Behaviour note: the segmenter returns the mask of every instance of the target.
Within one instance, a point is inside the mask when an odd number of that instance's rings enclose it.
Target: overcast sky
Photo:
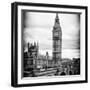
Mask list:
[[[27,12],[25,15],[24,21],[25,25],[23,26],[25,26],[23,30],[24,36],[24,40],[27,44],[27,42],[33,43],[34,41],[39,43],[39,50],[40,54],[41,54],[45,55],[46,51],[48,51],[50,56],[52,56],[52,32],[55,20],[56,14],[57,13],[48,13],[32,12]],[[80,16],[77,14],[63,14],[59,13],[58,15],[59,17],[60,25],[62,29],[62,57],[65,58],[70,58],[79,57],[80,46],[79,42],[80,42]]]

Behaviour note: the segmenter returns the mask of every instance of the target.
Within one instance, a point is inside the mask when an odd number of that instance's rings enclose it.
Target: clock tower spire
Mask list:
[[[61,55],[62,43],[62,33],[60,24],[59,19],[58,13],[56,13],[55,24],[54,22],[53,33],[53,58],[55,66],[61,65],[60,64],[61,59]]]

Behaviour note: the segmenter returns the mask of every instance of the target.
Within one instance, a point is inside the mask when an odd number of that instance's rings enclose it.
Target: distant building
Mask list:
[[[73,62],[72,66],[73,66],[74,75],[80,75],[80,58],[73,58],[72,62]]]
[[[80,58],[73,58],[72,60],[68,58],[63,58],[61,62],[61,66],[62,70],[61,68],[61,74],[64,73],[66,75],[80,75]]]
[[[61,56],[62,42],[62,33],[60,24],[59,20],[58,13],[56,14],[55,23],[53,29],[53,57],[54,63],[57,67],[58,65],[58,63],[59,65],[61,60]]]
[[[47,51],[45,56],[43,55],[38,54],[40,55],[38,55],[37,64],[37,68],[45,68],[52,67],[53,61],[50,57],[48,52]]]

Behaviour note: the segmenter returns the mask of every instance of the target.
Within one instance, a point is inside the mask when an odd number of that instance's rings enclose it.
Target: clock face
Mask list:
[[[54,36],[58,36],[58,32],[54,32]]]

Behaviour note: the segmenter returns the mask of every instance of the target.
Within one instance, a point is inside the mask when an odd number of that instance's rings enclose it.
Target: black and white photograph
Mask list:
[[[78,83],[87,82],[87,7],[81,6],[75,6],[47,4],[24,3],[23,3],[13,3],[12,6],[12,18],[13,26],[12,24],[13,36],[12,35],[13,42],[12,46],[13,50],[12,71],[12,85],[16,87],[19,86],[29,86],[46,85],[59,84]]]
[[[76,14],[70,13],[72,14],[66,13],[48,13],[38,12],[22,11],[22,20],[23,18],[22,25],[22,43],[23,51],[22,64],[23,62],[22,71],[23,77],[35,77],[46,76],[50,76],[73,75],[80,75],[80,14]]]

